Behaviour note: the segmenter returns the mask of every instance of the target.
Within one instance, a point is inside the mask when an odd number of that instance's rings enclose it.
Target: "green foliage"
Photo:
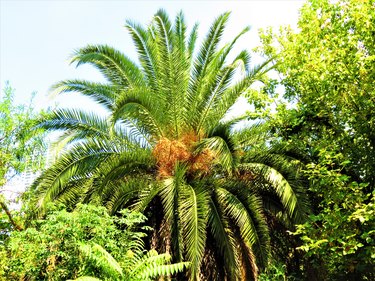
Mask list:
[[[284,281],[287,279],[285,278],[286,272],[285,265],[281,264],[272,264],[268,269],[259,276],[259,281]],[[294,280],[289,278],[288,278],[288,280]]]
[[[131,213],[126,210],[122,211],[120,217],[110,217],[105,208],[91,205],[80,205],[72,212],[65,211],[64,206],[57,207],[50,205],[45,219],[33,221],[31,226],[22,231],[15,231],[10,234],[3,249],[6,250],[6,256],[3,276],[7,280],[18,280],[22,278],[30,278],[27,280],[64,280],[99,271],[96,267],[86,262],[81,253],[79,245],[83,243],[95,243],[104,247],[118,260],[126,259],[126,250],[142,253],[143,249],[142,239],[146,234],[140,231],[149,229],[138,225],[144,223],[145,217],[138,213]]]
[[[15,105],[13,100],[14,98],[14,89],[7,83],[4,88],[0,100],[0,187],[4,185],[12,176],[23,171],[28,168],[34,171],[43,167],[43,159],[44,145],[42,136],[36,137],[31,131],[31,127],[35,126],[37,113],[33,109],[32,98],[29,105]]]
[[[184,262],[170,264],[171,258],[170,254],[158,254],[154,249],[145,254],[144,252],[135,253],[130,250],[127,251],[125,260],[123,260],[121,264],[116,261],[104,248],[97,244],[90,245],[86,244],[80,244],[80,250],[84,257],[97,268],[102,270],[103,280],[118,280],[141,281],[150,281],[155,279],[156,277],[173,275],[184,270],[190,263]],[[96,280],[102,280],[87,276],[81,276],[73,281]]]
[[[375,165],[374,150],[375,130],[374,124],[375,94],[373,84],[375,77],[375,69],[373,61],[375,57],[375,46],[373,38],[375,22],[375,11],[373,1],[342,0],[334,2],[325,0],[307,2],[302,9],[298,24],[299,32],[295,33],[289,29],[283,29],[277,36],[270,30],[261,34],[264,46],[262,52],[267,55],[275,57],[276,68],[283,76],[281,83],[285,90],[285,97],[295,102],[295,110],[288,111],[282,110],[281,119],[275,121],[281,135],[298,135],[302,145],[307,142],[313,153],[315,146],[317,155],[321,147],[333,143],[340,147],[340,151],[347,159],[351,160],[351,165],[346,168],[355,180],[370,183],[370,187],[374,186],[373,172]]]
[[[316,275],[318,280],[372,280],[374,263],[374,218],[374,207],[375,129],[375,91],[373,86],[375,77],[375,46],[373,38],[375,31],[375,16],[374,1],[341,0],[337,1],[319,0],[310,0],[302,7],[298,25],[298,33],[283,27],[277,34],[271,30],[261,32],[262,47],[258,49],[263,55],[274,58],[275,68],[282,77],[276,87],[271,82],[263,88],[263,94],[268,94],[272,100],[277,102],[276,113],[266,117],[272,126],[275,136],[285,143],[300,148],[304,155],[304,162],[308,165],[305,174],[309,179],[311,196],[313,200],[314,213],[305,224],[299,225],[296,232],[303,241],[299,248],[305,253],[305,264],[299,266],[306,272],[313,268],[315,272],[309,271],[307,275]],[[266,104],[259,109],[271,108]]]
[[[90,64],[100,71],[106,79],[106,84],[77,80],[61,81],[53,87],[56,93],[77,92],[90,97],[108,111],[107,118],[85,110],[59,109],[40,121],[39,127],[52,131],[59,130],[64,132],[59,140],[62,148],[61,157],[37,179],[31,190],[39,196],[29,204],[37,207],[36,214],[43,214],[49,201],[61,202],[72,208],[79,202],[92,202],[106,206],[111,214],[128,207],[146,214],[154,226],[153,242],[159,250],[170,246],[174,261],[190,261],[188,278],[192,280],[207,279],[256,279],[258,270],[267,267],[269,255],[269,236],[266,215],[277,217],[289,226],[294,222],[303,222],[309,209],[301,180],[301,165],[284,146],[269,146],[267,127],[261,125],[245,126],[235,132],[234,126],[247,116],[227,120],[228,113],[237,100],[247,92],[255,81],[259,81],[269,69],[268,60],[261,65],[250,67],[250,54],[245,50],[234,56],[230,54],[236,42],[249,28],[245,28],[228,44],[219,46],[230,13],[219,15],[211,26],[199,49],[194,52],[197,33],[196,25],[188,34],[183,14],[179,13],[173,23],[163,10],[159,10],[146,28],[128,20],[126,27],[132,38],[138,54],[138,63],[133,62],[122,53],[106,45],[90,45],[75,51],[71,61],[77,65]]]
[[[311,216],[305,224],[298,225],[295,235],[299,235],[303,243],[300,247],[317,267],[321,261],[326,266],[331,280],[341,280],[354,277],[358,280],[371,280],[375,277],[373,270],[375,262],[375,257],[374,253],[375,245],[375,192],[370,193],[366,191],[367,184],[359,184],[350,180],[348,176],[342,173],[343,166],[338,166],[334,163],[341,157],[322,151],[321,159],[317,165],[310,164],[306,172],[312,181],[311,190],[320,196],[319,213]],[[341,165],[349,165],[348,161],[344,161]]]
[[[19,222],[15,213],[9,209],[9,194],[14,198],[19,198],[18,190],[13,190],[11,185],[5,186],[13,177],[25,171],[34,172],[43,168],[44,164],[45,144],[41,133],[31,129],[36,125],[36,118],[43,114],[35,112],[32,102],[34,95],[32,97],[28,105],[16,105],[14,102],[14,90],[7,82],[0,96],[0,242],[5,234],[12,229],[21,229],[22,225]],[[18,196],[13,196],[13,192]]]

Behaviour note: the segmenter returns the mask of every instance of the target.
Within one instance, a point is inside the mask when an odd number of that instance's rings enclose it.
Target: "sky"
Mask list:
[[[228,42],[246,26],[251,25],[251,31],[237,43],[237,50],[246,49],[250,50],[259,44],[258,29],[270,26],[274,28],[285,25],[289,25],[296,29],[299,8],[303,5],[303,1],[264,0],[260,1],[177,1],[134,1],[118,0],[114,1],[94,0],[45,0],[41,1],[27,0],[0,0],[0,86],[3,90],[6,80],[15,90],[17,103],[27,103],[32,92],[37,92],[35,103],[36,108],[40,109],[56,103],[66,106],[75,106],[84,107],[89,105],[86,100],[76,98],[70,94],[65,94],[58,98],[50,96],[49,90],[52,85],[60,80],[81,78],[96,81],[103,81],[101,75],[94,69],[89,66],[81,66],[77,68],[69,63],[69,57],[75,49],[91,44],[105,44],[113,46],[131,58],[136,61],[136,53],[129,35],[124,27],[125,21],[129,19],[145,25],[150,22],[153,14],[160,8],[165,9],[172,19],[181,9],[184,13],[188,26],[192,27],[195,22],[199,22],[199,38],[202,39],[208,31],[210,25],[217,16],[226,11],[232,11],[222,42]]]

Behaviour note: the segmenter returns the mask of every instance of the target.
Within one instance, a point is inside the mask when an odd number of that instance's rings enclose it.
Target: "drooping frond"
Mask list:
[[[222,209],[234,222],[238,226],[240,233],[240,238],[250,250],[251,250],[255,244],[259,250],[258,256],[265,264],[269,254],[267,248],[267,242],[263,240],[268,236],[261,232],[259,234],[258,232],[263,230],[257,228],[257,223],[256,218],[252,217],[247,207],[255,207],[250,205],[249,206],[250,201],[244,203],[231,192],[224,188],[216,189],[218,201]],[[257,205],[254,197],[251,203]],[[256,208],[253,212],[259,211],[259,205],[257,210]]]
[[[228,217],[220,210],[216,197],[210,199],[208,214],[208,222],[210,226],[210,230],[215,240],[221,254],[224,260],[225,267],[228,273],[230,280],[239,280],[239,259],[236,248],[237,247],[234,235],[232,231],[229,226]],[[215,194],[212,195],[215,196]]]
[[[116,123],[118,120],[122,120],[126,122],[133,122],[134,126],[140,131],[146,132],[144,134],[155,136],[162,136],[163,132],[160,126],[161,113],[157,109],[153,100],[152,96],[147,88],[135,88],[128,91],[116,101],[115,106],[113,110],[112,117],[112,123]]]
[[[136,64],[134,63],[122,53],[107,45],[87,45],[89,46],[77,50],[73,55],[71,59],[71,63],[76,63],[77,67],[82,64],[86,64],[87,63],[92,65],[96,68],[113,84],[127,88],[136,85],[142,85],[144,81],[143,75]]]
[[[54,200],[57,194],[61,193],[70,181],[80,177],[92,177],[96,171],[96,167],[106,160],[110,157],[114,157],[118,152],[124,149],[123,145],[116,144],[103,139],[101,140],[93,140],[77,143],[73,145],[70,151],[64,154],[48,169],[38,178],[34,184],[40,197],[39,207],[44,207],[46,203]]]
[[[110,84],[106,84],[96,83],[88,81],[82,80],[65,80],[59,82],[55,84],[51,87],[52,95],[55,95],[63,93],[73,92],[77,92],[83,95],[91,98],[92,100],[105,107],[106,109],[111,110],[116,96],[121,95],[121,88],[116,85]]]
[[[231,149],[230,145],[231,144],[227,142],[222,138],[218,136],[214,136],[212,137],[201,140],[197,146],[196,153],[198,153],[204,150],[205,149],[209,149],[216,157],[216,164],[220,166],[227,172],[230,174],[234,167],[235,163]]]
[[[186,184],[185,179],[186,168],[181,165],[177,165],[175,169],[175,174],[173,178],[168,178],[163,181],[163,187],[160,192],[160,196],[162,200],[162,204],[164,209],[165,217],[167,221],[171,227],[171,241],[174,248],[174,255],[177,259],[177,261],[181,261],[183,257],[184,246],[183,239],[182,225],[181,206],[182,202],[181,193]]]
[[[43,120],[41,120],[37,126],[44,129],[48,131],[52,131],[63,130],[69,131],[69,134],[74,134],[76,139],[80,138],[84,139],[86,137],[95,137],[107,139],[111,138],[110,133],[110,128],[106,119],[102,116],[100,116],[95,113],[91,113],[86,111],[75,109],[59,109],[52,112],[47,116],[43,116]]]
[[[184,242],[186,249],[186,254],[187,260],[191,263],[190,274],[190,280],[199,280],[200,267],[204,252],[206,241],[206,230],[208,218],[208,207],[209,199],[207,191],[199,186],[194,186],[186,185],[181,196],[181,218],[183,229]]]
[[[249,188],[246,183],[239,183],[235,181],[233,182],[228,182],[226,186],[225,186],[227,190],[233,194],[243,205],[252,219],[255,228],[257,232],[257,241],[250,250],[255,255],[256,259],[257,265],[264,268],[268,265],[268,261],[270,256],[270,248],[269,244],[270,240],[268,228],[265,218],[263,210],[264,206],[260,196],[253,190]]]
[[[265,181],[270,183],[271,187],[274,188],[282,203],[287,212],[291,218],[295,218],[298,213],[298,209],[297,205],[298,203],[298,199],[293,189],[290,185],[288,181],[284,178],[282,174],[275,169],[271,167],[261,163],[249,163],[245,164],[242,164],[241,167],[252,171],[264,178]]]

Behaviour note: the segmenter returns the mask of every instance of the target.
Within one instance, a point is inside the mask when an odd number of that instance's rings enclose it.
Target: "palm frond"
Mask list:
[[[246,73],[246,75],[232,86],[225,90],[221,97],[220,101],[217,102],[216,107],[216,114],[211,118],[218,120],[222,120],[226,114],[234,104],[241,95],[245,93],[245,92],[254,82],[258,80],[266,73],[274,67],[270,65],[271,60],[268,60],[263,63],[252,68]]]
[[[202,80],[205,74],[209,64],[214,56],[217,46],[221,38],[227,21],[229,17],[229,13],[228,12],[221,15],[215,20],[211,26],[209,31],[196,58],[192,73],[192,78],[190,88],[189,90],[195,95],[199,95],[203,80]]]
[[[157,66],[157,61],[155,51],[155,43],[152,42],[150,38],[149,32],[141,26],[133,22],[128,20],[125,27],[127,28],[132,38],[137,50],[139,60],[142,66],[148,85],[152,89],[154,93],[158,93],[158,89],[159,87],[158,83],[159,77]]]
[[[275,191],[279,197],[284,207],[291,218],[296,218],[296,216],[302,215],[297,213],[300,209],[304,210],[306,208],[298,208],[298,199],[293,189],[288,181],[284,177],[280,172],[273,168],[264,164],[258,163],[248,163],[246,164],[242,164],[241,167],[252,171],[257,175],[263,178],[267,182],[269,182],[271,186]]]
[[[165,217],[168,223],[171,227],[171,235],[172,243],[174,250],[174,255],[178,261],[182,261],[183,254],[184,248],[181,217],[181,207],[182,202],[181,193],[186,184],[185,177],[186,169],[183,165],[178,165],[175,169],[175,173],[174,177],[168,178],[162,181],[164,186],[160,193],[164,210]]]
[[[251,215],[248,208],[246,207],[250,202],[243,203],[242,201],[233,194],[224,188],[218,188],[216,190],[218,201],[221,207],[228,216],[232,218],[234,222],[239,228],[240,234],[240,238],[247,246],[252,252],[254,246],[259,250],[258,255],[263,263],[266,263],[269,255],[269,251],[267,249],[267,244],[264,240],[265,235],[261,232],[259,233],[257,232],[263,230],[257,228],[257,223]],[[256,198],[252,198],[252,204],[258,205],[258,208],[254,210],[254,214],[255,212],[260,210],[259,206],[256,202]]]
[[[208,193],[200,186],[194,188],[191,186],[187,185],[183,190],[181,206],[181,219],[183,227],[184,242],[186,249],[186,257],[191,264],[190,273],[190,280],[199,280],[199,269],[202,261],[206,240],[206,227],[208,219],[208,201],[209,203]]]
[[[112,279],[121,279],[123,275],[123,271],[119,263],[114,259],[112,255],[107,252],[104,248],[97,244],[92,245],[81,243],[79,247],[80,252],[96,267],[103,271],[103,273]]]
[[[71,63],[77,62],[76,67],[82,64],[89,63],[99,70],[109,81],[115,85],[119,85],[126,87],[137,85],[142,85],[144,81],[143,76],[137,65],[134,63],[122,53],[107,45],[89,45],[85,47],[77,50],[73,55],[71,59]]]
[[[65,153],[48,169],[37,179],[32,188],[37,188],[40,199],[39,206],[43,207],[46,203],[54,200],[56,195],[62,192],[69,182],[80,176],[87,177],[92,177],[98,165],[108,158],[116,154],[125,148],[122,146],[116,146],[113,142],[109,142],[105,140],[93,140],[77,143],[73,145],[70,151]]]
[[[238,262],[239,258],[236,249],[236,241],[233,233],[229,226],[228,219],[223,213],[217,205],[217,199],[211,197],[209,203],[210,207],[209,208],[208,219],[209,227],[219,249],[222,256],[224,260],[225,267],[228,273],[230,280],[239,280],[239,264]]]
[[[153,100],[152,95],[149,93],[147,88],[135,88],[128,91],[116,101],[115,106],[113,110],[111,118],[113,123],[115,123],[121,119],[125,121],[132,120],[134,125],[138,128],[139,131],[144,131],[151,135],[162,136],[163,132],[160,126],[159,121],[161,118],[161,113],[157,109]]]
[[[264,207],[263,202],[257,193],[251,189],[244,183],[239,183],[235,181],[233,182],[228,182],[225,186],[228,191],[234,195],[237,199],[241,201],[243,205],[252,219],[254,225],[257,232],[257,243],[253,244],[251,250],[256,257],[257,265],[264,268],[268,265],[268,261],[270,256],[270,239],[267,222],[263,210]]]
[[[46,116],[43,116],[43,119],[39,121],[37,127],[42,128],[47,131],[68,130],[75,133],[76,139],[80,137],[85,139],[85,136],[90,137],[98,137],[108,139],[110,138],[110,128],[108,123],[106,119],[98,114],[77,109],[59,109],[50,113]]]
[[[231,148],[231,144],[221,137],[219,136],[214,136],[212,137],[203,139],[197,144],[196,148],[195,153],[198,153],[206,149],[208,149],[214,153],[216,160],[216,164],[223,168],[227,173],[231,174],[235,165],[235,160],[232,153]]]
[[[111,110],[115,99],[121,92],[121,88],[115,85],[111,84],[106,84],[96,83],[88,81],[74,79],[76,80],[67,80],[61,81],[55,84],[51,88],[52,94],[53,96],[58,94],[70,92],[77,92],[92,99],[94,101],[104,106],[107,110]]]

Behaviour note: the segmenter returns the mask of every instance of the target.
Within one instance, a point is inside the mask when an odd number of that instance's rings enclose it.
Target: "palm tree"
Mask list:
[[[306,201],[298,177],[299,163],[281,149],[270,145],[264,125],[242,126],[239,131],[232,128],[247,116],[228,118],[228,113],[239,98],[269,70],[268,63],[250,68],[250,54],[245,49],[229,60],[229,56],[237,40],[248,31],[248,26],[229,43],[219,48],[219,43],[229,16],[227,12],[215,19],[199,50],[195,50],[197,35],[197,24],[188,34],[183,14],[178,14],[173,24],[162,9],[155,14],[150,25],[145,28],[129,20],[126,25],[138,52],[139,65],[132,61],[122,53],[106,45],[90,45],[76,51],[71,61],[77,65],[90,64],[99,70],[106,79],[106,84],[79,80],[61,81],[52,87],[57,93],[78,92],[91,98],[107,110],[108,116],[76,109],[58,109],[39,125],[48,130],[63,130],[58,142],[63,148],[60,158],[36,180],[33,187],[39,196],[38,207],[41,212],[48,201],[58,201],[72,206],[79,202],[92,202],[105,205],[113,214],[126,206],[146,213],[156,230],[150,246],[172,253],[174,262],[190,261],[188,280],[247,280],[256,279],[258,267],[266,267],[270,252],[266,214],[273,214],[292,222],[300,221],[306,211]]]

